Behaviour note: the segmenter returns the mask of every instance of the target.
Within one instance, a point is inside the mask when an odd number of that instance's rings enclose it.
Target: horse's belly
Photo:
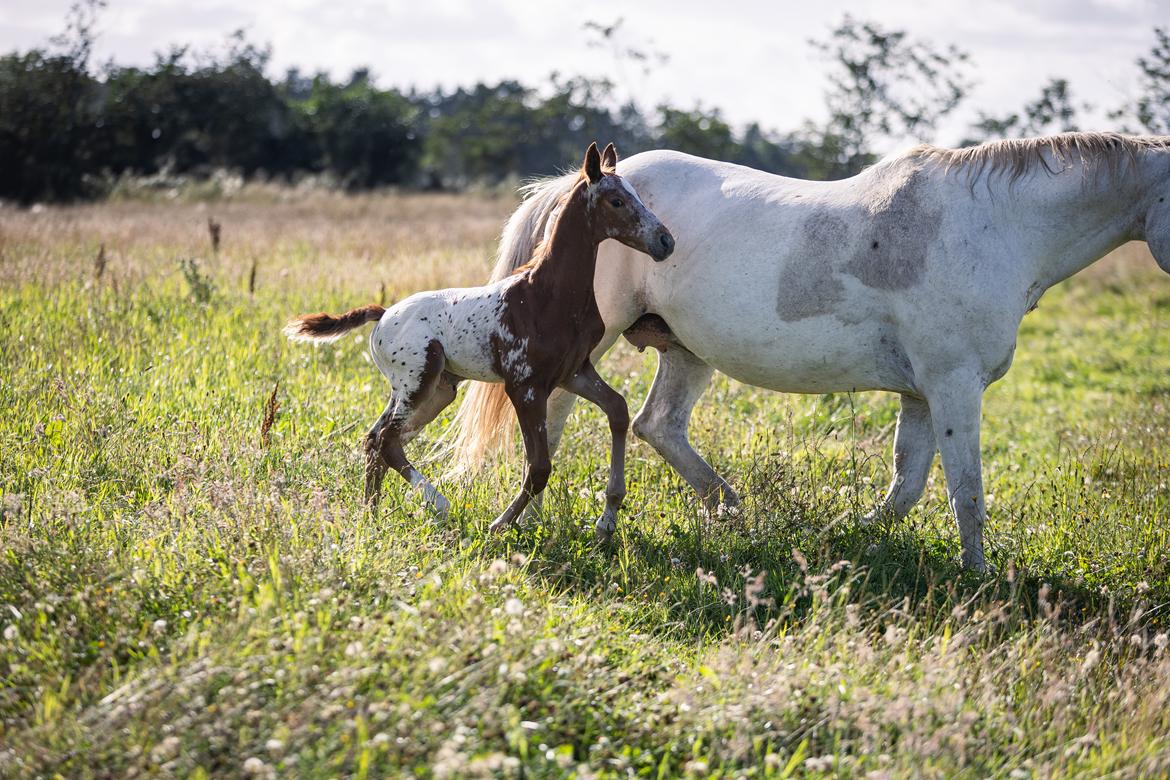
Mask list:
[[[892,334],[880,323],[868,322],[852,325],[824,316],[792,324],[777,320],[757,325],[757,331],[722,326],[717,322],[696,322],[689,318],[680,319],[674,333],[686,347],[714,368],[741,382],[783,392],[818,393],[866,390],[914,391],[913,371]]]

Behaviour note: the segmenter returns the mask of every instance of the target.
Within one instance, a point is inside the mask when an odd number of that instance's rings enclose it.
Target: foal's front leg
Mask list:
[[[563,387],[600,407],[608,419],[612,436],[610,473],[606,493],[606,508],[595,524],[595,535],[602,541],[610,540],[616,528],[617,513],[623,502],[625,494],[624,464],[626,438],[629,426],[629,414],[625,398],[602,379],[591,362],[587,362]]]
[[[548,392],[529,386],[505,388],[516,411],[526,452],[527,464],[526,471],[520,492],[507,508],[489,526],[490,531],[502,531],[512,524],[532,499],[544,490],[551,472],[551,462],[546,423]]]

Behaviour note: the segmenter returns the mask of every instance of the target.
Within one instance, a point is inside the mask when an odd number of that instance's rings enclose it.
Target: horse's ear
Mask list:
[[[586,152],[582,168],[582,172],[588,180],[590,184],[595,184],[602,178],[601,165],[601,158],[595,142],[590,144]]]
[[[618,155],[614,145],[611,141],[605,148],[601,156],[601,164],[603,168],[614,169],[618,161]]]

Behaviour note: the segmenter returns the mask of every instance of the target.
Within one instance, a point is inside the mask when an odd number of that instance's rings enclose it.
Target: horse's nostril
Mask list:
[[[662,246],[667,249],[671,249],[674,245],[674,241],[672,237],[668,234],[662,234],[659,239]]]

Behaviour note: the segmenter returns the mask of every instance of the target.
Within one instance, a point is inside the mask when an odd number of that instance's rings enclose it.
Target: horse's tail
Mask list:
[[[374,304],[351,309],[338,317],[325,313],[308,314],[291,320],[282,331],[291,339],[298,341],[333,341],[339,338],[345,333],[366,323],[380,319],[385,311],[384,307]]]
[[[462,473],[478,468],[488,456],[510,445],[514,436],[508,400],[502,385],[497,383],[472,382],[453,420],[455,438],[453,446],[454,454],[451,469],[452,473]],[[538,180],[524,187],[525,199],[509,219],[502,233],[495,265],[491,275],[491,281],[506,278],[531,259],[536,248],[545,236],[549,220],[561,198],[570,191],[579,178],[578,171],[562,176]]]

